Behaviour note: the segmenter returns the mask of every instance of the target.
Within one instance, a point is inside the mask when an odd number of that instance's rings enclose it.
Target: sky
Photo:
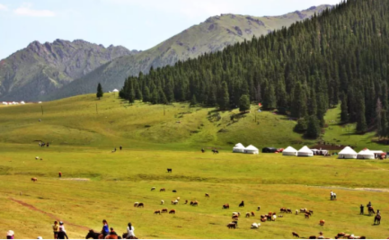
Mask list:
[[[199,0],[195,1],[183,0],[67,0],[0,0],[0,59],[4,59],[18,50],[25,48],[30,43],[36,40],[42,43],[51,42],[57,39],[70,40],[81,39],[93,43],[102,44],[107,48],[110,44],[123,46],[129,49],[146,50],[192,26],[205,21],[208,17],[228,13],[258,16],[275,16],[323,4],[337,4],[341,0]]]

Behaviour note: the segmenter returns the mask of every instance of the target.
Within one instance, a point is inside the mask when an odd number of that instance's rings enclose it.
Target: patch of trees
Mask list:
[[[221,52],[203,55],[198,58],[157,69],[151,68],[147,76],[140,73],[138,77],[128,77],[120,93],[121,97],[132,102],[137,99],[157,104],[186,101],[201,106],[218,107],[222,110],[237,108],[245,109],[247,95],[249,102],[262,103],[265,110],[277,109],[295,119],[299,119],[298,130],[303,132],[309,137],[316,138],[320,132],[320,128],[324,126],[324,116],[327,110],[341,103],[341,119],[343,123],[357,123],[357,132],[362,133],[374,128],[382,138],[389,135],[388,116],[389,46],[389,0],[348,0],[307,20],[293,24],[289,29],[283,28],[266,36],[254,37],[250,40],[227,47]]]

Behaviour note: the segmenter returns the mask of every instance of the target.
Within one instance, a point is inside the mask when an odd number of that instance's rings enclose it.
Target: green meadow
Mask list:
[[[138,238],[232,238],[292,238],[292,231],[305,238],[323,232],[326,237],[334,237],[339,231],[369,238],[389,238],[389,223],[385,220],[389,209],[389,160],[339,160],[333,157],[296,158],[273,154],[246,155],[230,153],[233,145],[240,142],[246,145],[252,144],[260,148],[267,146],[284,147],[291,145],[297,148],[315,143],[292,132],[295,122],[269,112],[256,112],[254,105],[250,114],[240,115],[238,111],[218,112],[213,109],[189,108],[187,104],[175,104],[167,106],[138,103],[131,105],[122,101],[112,94],[108,94],[98,101],[91,94],[47,103],[0,107],[0,184],[0,228],[3,235],[10,229],[15,230],[15,238],[53,238],[51,226],[55,218],[64,221],[69,238],[85,238],[89,228],[100,231],[102,218],[108,220],[110,226],[122,235],[128,222],[133,223]],[[327,129],[323,140],[346,145],[350,135],[336,134],[338,109],[329,110],[327,117],[335,120]],[[294,214],[283,214],[274,222],[262,222],[259,229],[250,229],[251,224],[260,222],[260,215],[270,212],[279,212],[281,207],[291,208]],[[373,216],[359,214],[359,204],[366,205],[369,201],[382,212],[383,219],[380,225],[373,225]],[[225,226],[231,221],[231,214],[236,211],[241,213],[237,229],[229,229]],[[310,219],[305,219],[304,214],[294,215],[295,209],[306,208],[315,211]],[[175,209],[176,215],[155,215],[154,211],[162,208]],[[360,142],[377,149],[381,146],[373,144],[370,138],[361,138]],[[195,207],[184,204],[185,200],[199,200],[199,206]],[[330,201],[329,194],[331,190],[337,193],[338,201]],[[38,147],[38,140],[50,142],[50,147]],[[134,202],[144,202],[145,208],[134,208]],[[254,211],[256,217],[245,218],[245,213]],[[177,205],[170,204],[177,196],[181,199]],[[230,203],[230,210],[222,209],[222,204]],[[211,148],[221,149],[219,154],[212,154]],[[327,221],[323,227],[318,224],[321,219]],[[237,207],[243,199],[246,207]],[[173,168],[173,173],[167,173],[166,168]],[[63,172],[63,177],[58,179],[58,172]],[[166,188],[166,192],[160,192],[159,188]],[[31,177],[36,177],[38,181],[32,182]],[[36,155],[43,160],[35,160]],[[116,146],[117,152],[111,152]]]

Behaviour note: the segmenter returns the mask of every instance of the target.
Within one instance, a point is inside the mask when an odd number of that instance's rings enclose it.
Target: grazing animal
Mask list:
[[[152,186],[151,191],[153,191],[157,188],[153,187]]]
[[[322,226],[324,226],[325,222],[325,220],[320,220],[319,224]]]
[[[210,197],[208,193],[207,194],[206,192],[205,197]]]
[[[161,216],[161,210],[157,210],[153,213],[156,214],[160,214]]]
[[[295,232],[292,232],[293,237],[295,237],[300,238],[299,234]]]
[[[173,209],[169,211],[169,214],[175,214],[177,212]]]
[[[168,211],[168,209],[162,209],[161,212],[163,213],[167,213]]]
[[[239,207],[244,207],[244,201],[242,201],[239,205]]]
[[[382,215],[376,215],[374,221],[374,225],[379,225],[380,224],[381,216]]]
[[[224,204],[223,207],[223,209],[229,209],[229,204]]]
[[[260,211],[261,207],[259,205],[257,208],[257,211]]]
[[[227,224],[227,227],[230,229],[236,229],[237,225],[235,222],[230,222],[232,223]]]
[[[255,214],[254,212],[253,212],[251,212],[251,216],[253,216],[254,218]]]
[[[251,217],[250,216],[250,213],[248,211],[245,216],[247,218]]]
[[[140,207],[144,208],[144,204],[142,203],[140,203],[136,206],[139,208]]]
[[[135,202],[134,205],[134,207],[138,207],[139,202]]]
[[[165,188],[161,188],[160,191],[160,192],[165,191]]]
[[[171,168],[167,168],[167,172],[170,173],[172,173],[172,169]]]
[[[258,229],[259,228],[261,224],[259,223],[254,223],[251,225],[251,229]]]
[[[102,239],[103,237],[103,236],[100,232],[96,232],[93,230],[89,230],[89,231],[85,238],[86,239],[92,238],[93,239]]]
[[[164,203],[164,200],[161,200],[161,205],[165,204]]]
[[[32,180],[30,181],[36,182],[37,180],[38,179],[34,177],[30,179]]]

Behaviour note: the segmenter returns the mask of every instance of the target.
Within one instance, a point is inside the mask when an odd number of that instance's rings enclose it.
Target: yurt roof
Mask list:
[[[340,154],[357,154],[357,152],[352,149],[352,148],[348,146],[346,147],[342,150],[338,153]]]
[[[284,152],[297,152],[297,150],[290,146],[288,147],[287,148],[282,151]]]
[[[250,145],[246,148],[244,149],[249,150],[258,150],[258,148],[254,147],[256,146]]]
[[[302,152],[313,153],[312,150],[311,150],[306,146],[305,146],[298,151],[298,152]]]

